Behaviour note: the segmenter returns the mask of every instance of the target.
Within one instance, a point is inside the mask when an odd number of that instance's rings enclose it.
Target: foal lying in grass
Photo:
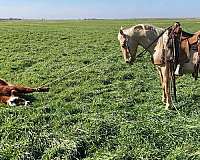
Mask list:
[[[3,104],[8,104],[9,106],[13,106],[22,105],[26,106],[30,104],[30,101],[28,101],[21,97],[24,95],[24,94],[36,92],[48,92],[49,90],[49,88],[45,87],[35,88],[25,87],[23,86],[10,84],[6,82],[5,81],[0,79],[0,102],[5,103]]]

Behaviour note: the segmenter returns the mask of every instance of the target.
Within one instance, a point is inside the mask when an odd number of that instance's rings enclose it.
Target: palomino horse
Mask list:
[[[36,92],[48,92],[49,90],[49,88],[44,87],[38,88],[22,87],[24,86],[10,84],[6,82],[5,81],[0,79],[0,102],[7,104],[10,106],[25,105],[26,107],[29,103],[30,105],[30,101],[26,101],[24,98],[20,97],[24,94]]]
[[[163,91],[162,101],[166,104],[166,109],[167,109],[171,106],[172,102],[172,100],[170,92],[170,83],[171,77],[169,72],[170,72],[169,68],[164,61],[163,58],[165,59],[168,53],[166,52],[171,52],[171,51],[167,45],[167,44],[169,40],[169,32],[168,30],[164,31],[164,29],[156,27],[152,25],[142,24],[138,24],[138,25],[128,28],[125,29],[121,28],[119,32],[118,37],[125,62],[129,64],[132,64],[136,58],[136,54],[138,46],[139,45],[148,50],[152,56],[153,62],[157,69],[158,70]],[[195,58],[198,52],[192,50],[190,46],[189,39],[192,41],[193,35],[190,36],[192,37],[186,37],[186,39],[181,42],[181,46],[180,49],[181,55],[185,55],[186,56],[184,64],[182,70],[183,68],[183,73],[190,73],[194,72]],[[150,44],[158,37],[162,34],[163,32],[163,35],[149,47],[149,43]],[[163,56],[163,53],[167,54]]]

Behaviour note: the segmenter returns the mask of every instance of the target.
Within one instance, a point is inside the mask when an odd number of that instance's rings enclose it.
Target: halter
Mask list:
[[[128,49],[129,47],[128,42],[128,38],[126,36],[124,43],[123,42],[122,46],[124,49]]]

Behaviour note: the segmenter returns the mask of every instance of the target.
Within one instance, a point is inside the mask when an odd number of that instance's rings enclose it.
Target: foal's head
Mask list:
[[[21,105],[25,106],[30,105],[30,101],[26,101],[25,99],[19,97],[13,96],[12,96],[8,99],[7,104],[10,106],[17,106]]]

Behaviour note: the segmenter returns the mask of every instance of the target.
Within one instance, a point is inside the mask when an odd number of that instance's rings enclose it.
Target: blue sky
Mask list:
[[[200,17],[200,12],[199,14],[200,6],[200,0],[0,0],[0,18],[8,18],[12,17],[17,18],[31,18],[62,19],[71,19],[94,18],[119,18],[117,19],[126,18],[175,18],[196,17]]]

